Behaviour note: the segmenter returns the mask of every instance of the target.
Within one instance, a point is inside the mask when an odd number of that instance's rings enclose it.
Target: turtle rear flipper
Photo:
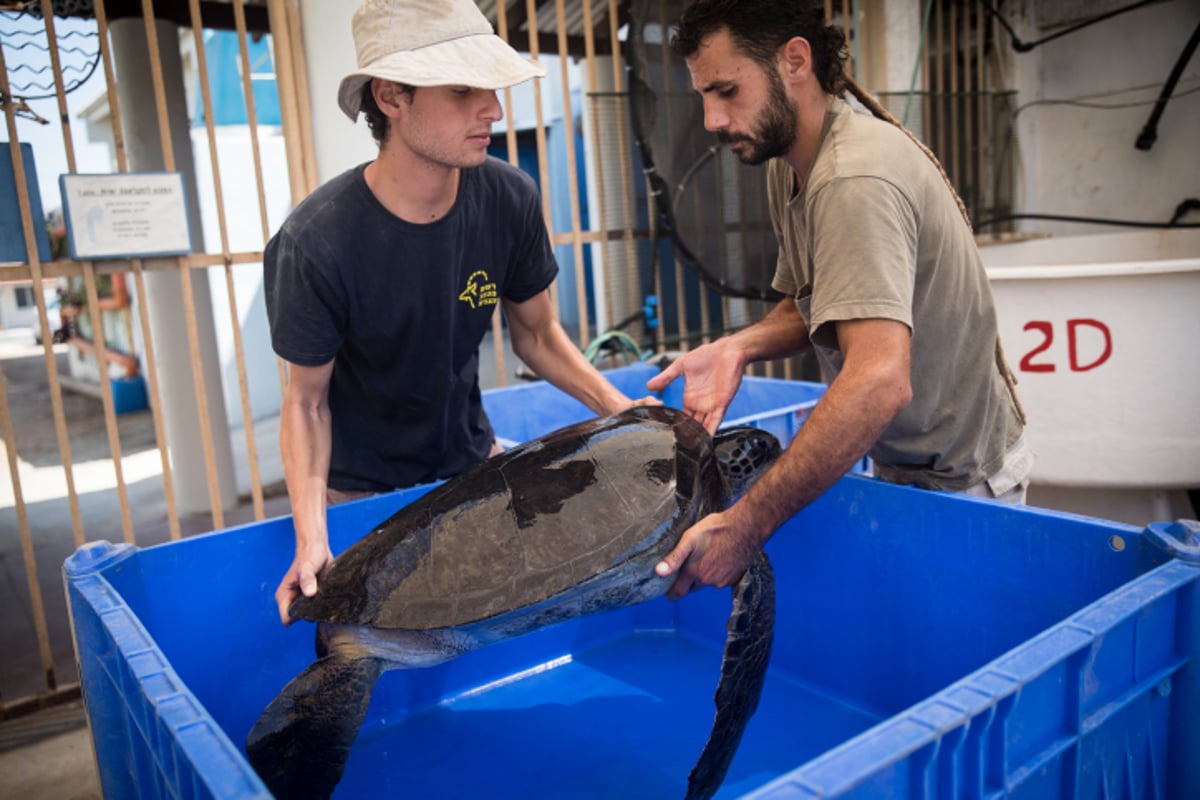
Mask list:
[[[274,796],[280,800],[295,798],[329,798],[342,775],[349,753],[366,713],[375,683],[384,669],[385,661],[375,658],[353,658],[334,654],[321,657],[293,679],[267,707],[246,738],[246,752],[250,762]]]
[[[747,723],[756,711],[766,676],[773,639],[775,608],[775,594],[773,570],[765,554],[760,551],[735,588],[731,615],[728,623],[719,683],[714,697],[716,712],[709,738],[697,763],[689,775],[687,800],[706,800],[714,795],[721,785],[738,747]]]

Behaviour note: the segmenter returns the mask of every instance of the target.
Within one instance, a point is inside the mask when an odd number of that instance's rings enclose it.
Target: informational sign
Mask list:
[[[73,259],[97,259],[177,255],[192,252],[183,183],[181,173],[158,173],[86,174],[68,174],[60,176],[70,253]]]

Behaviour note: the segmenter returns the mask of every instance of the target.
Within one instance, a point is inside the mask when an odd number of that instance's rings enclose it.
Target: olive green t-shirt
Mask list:
[[[781,159],[770,162],[768,182],[772,219],[780,246],[774,289],[793,298],[807,326],[825,381],[833,382],[843,365],[834,324],[840,320],[879,318],[900,321],[911,330],[911,403],[894,419],[870,452],[880,476],[889,481],[957,491],[985,480],[1000,468],[1006,451],[1024,429],[999,356],[996,314],[988,281],[975,240],[940,172],[900,128],[855,110],[838,98],[831,109],[819,149],[804,185],[797,187],[795,174]]]

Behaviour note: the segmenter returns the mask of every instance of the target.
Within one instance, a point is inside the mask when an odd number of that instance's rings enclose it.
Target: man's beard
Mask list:
[[[788,97],[781,80],[775,72],[767,71],[769,83],[769,95],[767,104],[759,113],[752,126],[752,133],[732,135],[725,131],[717,132],[718,140],[727,145],[737,142],[744,142],[750,145],[749,149],[736,154],[741,161],[748,165],[759,165],[770,159],[784,155],[791,147],[795,139],[797,128],[797,114],[795,106]]]

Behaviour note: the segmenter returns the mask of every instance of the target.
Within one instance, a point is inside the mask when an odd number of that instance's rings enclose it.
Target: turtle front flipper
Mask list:
[[[697,763],[689,775],[687,800],[706,800],[714,795],[721,785],[738,747],[747,723],[756,711],[766,676],[773,639],[775,611],[775,592],[773,570],[765,553],[760,551],[734,590],[733,607],[728,623],[719,683],[715,695],[716,712],[709,738]]]
[[[280,800],[295,798],[329,798],[341,778],[350,750],[367,711],[374,685],[384,669],[385,661],[375,658],[354,658],[335,653],[320,658],[293,679],[267,707],[247,736],[246,752],[250,762],[274,796]]]

